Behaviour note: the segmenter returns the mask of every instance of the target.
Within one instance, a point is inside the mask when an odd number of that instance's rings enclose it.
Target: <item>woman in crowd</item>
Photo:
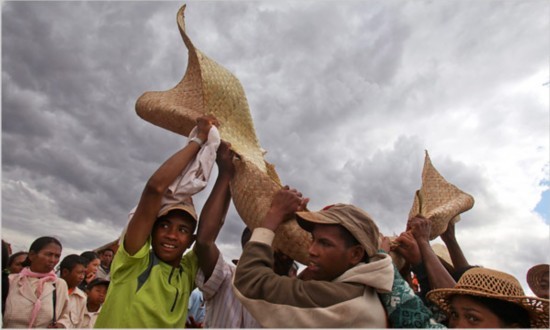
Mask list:
[[[9,275],[10,286],[6,302],[6,307],[3,319],[3,328],[56,328],[67,327],[68,296],[67,285],[62,279],[58,279],[54,272],[54,267],[59,261],[62,249],[61,243],[53,237],[40,237],[31,244],[27,257],[23,264],[24,268],[17,274]]]
[[[549,328],[549,317],[548,300],[535,297],[527,297],[517,279],[510,275],[499,271],[477,267],[465,272],[454,288],[436,289],[429,292],[426,297],[448,315],[449,328]]]
[[[12,274],[16,274],[20,272],[23,268],[23,262],[26,260],[28,253],[23,251],[20,251],[13,254],[9,257],[8,264],[9,273]]]
[[[81,284],[77,287],[84,291],[86,290],[86,285],[96,278],[97,271],[101,261],[99,256],[96,252],[92,251],[84,251],[80,256],[84,258],[87,262],[85,277]]]

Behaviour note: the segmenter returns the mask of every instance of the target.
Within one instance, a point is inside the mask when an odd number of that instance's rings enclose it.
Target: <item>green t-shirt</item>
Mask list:
[[[150,240],[134,255],[130,256],[124,249],[122,242],[111,264],[111,280],[105,301],[95,324],[95,328],[184,328],[187,314],[189,297],[191,292],[195,287],[195,278],[198,268],[198,260],[194,250],[190,251],[184,255],[179,268],[175,268],[157,258],[150,249]]]

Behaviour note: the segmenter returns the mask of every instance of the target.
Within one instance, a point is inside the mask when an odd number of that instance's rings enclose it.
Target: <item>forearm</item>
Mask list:
[[[219,251],[215,243],[215,241],[224,222],[228,209],[231,197],[229,186],[231,177],[224,173],[220,172],[211,193],[206,202],[201,213],[197,234],[197,238],[195,248],[199,261],[199,266],[203,272],[205,277],[205,282],[209,278],[214,268],[219,255]]]
[[[444,238],[442,235],[442,238],[449,252],[453,265],[455,269],[461,269],[470,266],[461,249],[456,239],[457,238]]]
[[[450,288],[454,287],[456,283],[452,277],[440,261],[435,253],[432,249],[428,241],[422,241],[418,243],[422,255],[422,259],[426,269],[430,283],[431,289],[444,288]]]

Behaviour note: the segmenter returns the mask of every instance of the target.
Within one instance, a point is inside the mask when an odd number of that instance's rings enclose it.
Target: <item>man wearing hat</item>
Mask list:
[[[230,146],[224,142],[219,145],[216,161],[219,168],[218,177],[205,204],[199,222],[190,197],[171,204],[163,204],[163,200],[172,185],[187,168],[191,168],[203,147],[207,148],[212,137],[209,133],[217,121],[211,116],[200,117],[197,123],[197,137],[191,139],[187,145],[173,155],[158,168],[148,181],[124,234],[111,266],[111,280],[104,306],[95,324],[95,328],[181,328],[185,327],[189,296],[195,286],[195,277],[199,267],[207,278],[212,274],[219,252],[214,242],[221,227],[230,200],[229,183],[234,171]],[[196,244],[191,251],[185,253],[196,239]],[[196,238],[194,234],[198,221],[198,229]],[[202,174],[210,169],[200,169]]]
[[[388,254],[378,254],[379,231],[371,217],[364,211],[352,205],[336,204],[317,212],[303,212],[308,201],[298,191],[285,187],[276,193],[269,210],[259,227],[255,229],[250,240],[245,247],[238,263],[234,281],[234,290],[236,295],[263,327],[283,328],[287,327],[300,328],[317,327],[329,328],[360,327],[383,328],[388,326],[385,310],[378,296],[378,292],[389,292],[392,288],[394,271],[391,259]],[[279,276],[272,270],[273,254],[271,246],[276,231],[280,224],[295,214],[300,226],[312,234],[313,241],[309,251],[310,260],[306,270],[309,280]]]

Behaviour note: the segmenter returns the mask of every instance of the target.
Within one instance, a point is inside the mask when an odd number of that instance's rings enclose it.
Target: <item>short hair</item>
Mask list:
[[[96,259],[99,259],[99,255],[96,252],[92,251],[86,251],[80,254],[80,256],[84,258],[86,262],[85,266],[87,267],[90,262]]]
[[[114,250],[110,248],[104,248],[106,249],[101,249],[103,250],[99,251],[99,255],[103,255],[105,252],[110,251],[114,254]]]
[[[76,254],[72,254],[65,257],[60,264],[59,268],[61,272],[65,269],[66,269],[70,272],[74,269],[76,265],[81,265],[85,267],[87,266],[88,261],[84,258]]]
[[[26,255],[29,253],[25,251],[20,251],[15,253],[10,256],[9,257],[7,267],[10,267],[12,265],[16,258],[22,255]]]
[[[29,255],[31,252],[38,253],[47,246],[47,245],[52,243],[58,245],[61,249],[62,245],[59,240],[53,237],[48,236],[44,236],[36,239],[31,245],[29,249]],[[31,262],[27,254],[27,258],[25,260],[22,264],[23,267],[27,267],[31,265]]]

